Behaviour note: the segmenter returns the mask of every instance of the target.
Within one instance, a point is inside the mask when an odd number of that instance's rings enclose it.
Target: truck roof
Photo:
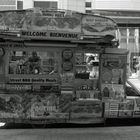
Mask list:
[[[110,18],[97,15],[80,13],[74,11],[66,10],[60,10],[48,9],[44,10],[44,9],[35,8],[33,9],[22,10],[0,11],[0,36],[1,38],[6,37],[15,37],[17,38],[26,40],[27,39],[33,39],[54,40],[70,40],[75,41],[87,39],[91,40],[97,38],[102,38],[106,36],[112,36],[112,38],[115,38],[116,34],[117,26],[116,22],[114,21]]]

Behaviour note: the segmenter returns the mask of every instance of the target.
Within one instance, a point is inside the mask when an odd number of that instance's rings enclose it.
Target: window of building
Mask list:
[[[16,0],[0,0],[0,11],[7,10],[16,10],[17,5],[16,4]]]
[[[17,1],[17,9],[23,9],[23,1]]]
[[[50,1],[34,1],[34,7],[39,7],[45,9],[49,8],[50,9],[57,9],[57,4],[58,6],[57,2],[53,1],[52,2]]]
[[[0,5],[16,5],[16,0],[0,0]]]
[[[0,6],[0,11],[9,10],[16,10],[16,5],[14,6],[2,6],[4,5]]]
[[[92,13],[92,10],[86,10],[86,13]]]
[[[85,5],[86,8],[91,8],[91,2],[86,2]]]

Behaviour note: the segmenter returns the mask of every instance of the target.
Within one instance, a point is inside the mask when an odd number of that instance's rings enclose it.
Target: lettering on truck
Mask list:
[[[61,39],[78,39],[79,38],[79,34],[77,33],[66,33],[60,32],[62,33],[58,32],[51,32],[53,31],[49,32],[50,31],[46,32],[42,32],[32,31],[34,32],[30,31],[22,31],[21,36],[25,36],[28,37],[26,36],[31,37],[40,37],[47,38],[45,37],[49,38],[53,38],[51,39],[55,38],[56,40],[56,38]]]
[[[39,37],[47,37],[47,32],[33,32],[27,31],[29,32],[25,31],[22,31],[22,34],[20,35],[25,36]]]
[[[71,38],[74,39],[72,38],[78,39],[78,34],[74,33],[60,33],[50,32],[50,37],[64,38]]]

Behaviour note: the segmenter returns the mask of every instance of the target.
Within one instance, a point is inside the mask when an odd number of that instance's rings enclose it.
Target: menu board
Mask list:
[[[103,54],[101,57],[101,62],[102,66],[101,71],[102,69],[101,76],[101,87],[102,97],[104,98],[108,98],[116,100],[116,99],[121,101],[124,97],[125,93],[125,87],[124,89],[125,83],[125,72],[126,66],[125,68],[126,55],[112,54]]]
[[[106,54],[104,54],[102,57],[102,83],[108,83],[112,84],[110,83],[120,84],[124,84],[124,79],[125,61],[126,56],[111,54],[113,55],[109,54],[104,55]]]
[[[50,75],[58,73],[59,66],[58,57],[60,56],[59,52],[47,50],[43,52],[41,51],[28,51],[18,50],[14,50],[9,52],[9,74],[13,74],[17,75],[22,74],[20,75],[25,75],[29,74],[38,75],[50,74]]]

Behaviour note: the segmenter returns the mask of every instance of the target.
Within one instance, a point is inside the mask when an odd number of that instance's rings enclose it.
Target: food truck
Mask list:
[[[139,98],[127,98],[125,93],[126,83],[126,76],[127,56],[128,52],[127,50],[118,48],[118,40],[116,40],[116,36],[118,28],[115,22],[110,18],[89,14],[85,14],[72,11],[56,10],[28,9],[30,10],[1,11],[0,14],[0,121],[8,123],[36,123],[40,124],[55,123],[101,123],[105,122],[107,118],[127,118],[140,117]]]

